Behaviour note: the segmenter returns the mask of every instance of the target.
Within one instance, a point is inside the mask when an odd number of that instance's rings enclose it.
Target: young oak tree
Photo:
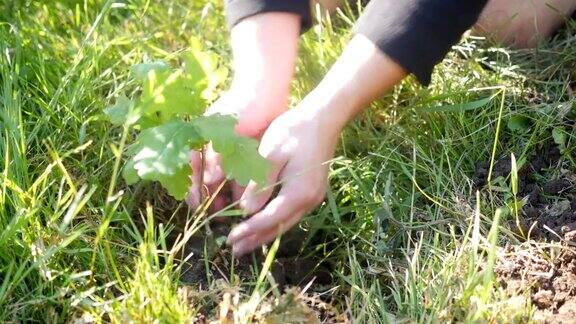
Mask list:
[[[174,68],[161,61],[134,65],[131,75],[141,86],[141,94],[132,99],[120,95],[115,104],[105,109],[105,113],[113,124],[131,128],[139,131],[137,138],[126,150],[128,159],[123,168],[123,176],[128,185],[133,184],[141,179],[160,182],[174,198],[181,200],[185,198],[191,183],[190,150],[199,150],[210,142],[216,152],[221,153],[222,167],[227,176],[244,186],[251,180],[264,185],[269,167],[268,162],[258,154],[258,141],[237,135],[234,130],[237,121],[235,116],[218,114],[204,115],[205,109],[209,103],[215,99],[217,86],[227,78],[227,68],[219,67],[217,56],[213,53],[202,51],[197,41],[193,41],[192,49],[182,55],[183,67]]]

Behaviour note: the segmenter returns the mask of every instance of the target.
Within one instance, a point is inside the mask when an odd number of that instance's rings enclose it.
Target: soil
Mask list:
[[[495,273],[501,285],[510,296],[519,296],[529,293],[535,310],[534,317],[536,321],[547,323],[576,323],[576,230],[564,234],[562,243],[549,244],[545,246],[541,243],[530,243],[518,246],[509,246],[504,249],[504,254],[498,258],[495,268]]]
[[[313,291],[326,290],[333,287],[332,271],[330,266],[319,258],[304,255],[303,246],[307,233],[298,228],[296,228],[284,234],[270,272],[278,290],[284,294],[279,298],[272,296],[269,301],[265,304],[268,311],[263,313],[261,320],[256,322],[275,323],[285,323],[286,319],[301,316],[308,318],[303,322],[318,323],[343,323],[347,321],[345,316],[338,313],[332,305],[329,295],[318,295]],[[224,238],[229,232],[231,223],[215,221],[211,225],[212,236],[207,236],[205,230],[201,230],[188,241],[184,248],[184,256],[191,255],[182,268],[181,281],[184,286],[192,287],[194,291],[209,294],[219,289],[214,289],[214,285],[220,282],[228,282],[230,278],[235,277],[236,282],[253,282],[258,275],[265,258],[260,250],[239,259],[232,258],[231,249],[224,244],[213,243],[220,238]],[[209,318],[223,298],[211,299],[206,304],[206,297],[203,301],[205,307],[199,312]],[[309,287],[306,294],[298,293],[296,299],[294,291],[305,286],[313,280],[313,285]],[[206,266],[208,262],[209,272],[207,277]],[[318,321],[311,321],[312,317]],[[232,268],[234,273],[229,273]],[[206,251],[205,246],[209,247]]]
[[[316,286],[329,286],[332,282],[332,271],[330,266],[319,258],[311,256],[304,256],[301,252],[306,233],[297,227],[284,235],[270,271],[280,290],[295,286],[304,287],[313,279]],[[230,248],[224,245],[213,246],[213,252],[208,251],[208,258],[205,257],[204,248],[206,241],[210,247],[210,242],[219,237],[224,238],[229,232],[231,225],[224,222],[215,222],[211,226],[212,238],[207,238],[205,231],[201,231],[191,238],[184,248],[184,255],[192,253],[192,257],[188,260],[181,277],[182,283],[204,287],[208,286],[208,280],[206,274],[206,260],[210,265],[210,272],[211,280],[222,279],[229,279],[232,259]],[[265,258],[260,249],[253,253],[238,259],[234,259],[234,273],[241,279],[251,280],[254,276],[254,264],[260,266]]]
[[[553,144],[539,146],[518,172],[518,199],[523,199],[524,203],[521,211],[520,230],[516,225],[514,217],[510,217],[509,228],[515,228],[519,238],[527,240],[523,244],[515,246],[507,246],[496,262],[495,273],[499,282],[509,296],[522,296],[528,293],[535,310],[534,317],[536,321],[548,323],[576,323],[576,201],[575,188],[576,178],[573,173],[561,169],[561,155],[559,149]],[[492,180],[501,177],[505,179],[504,183],[508,183],[511,170],[510,156],[495,161]],[[485,187],[490,165],[486,161],[477,164],[474,181],[478,188]],[[499,196],[503,201],[511,199],[503,194]]]
[[[236,282],[253,282],[258,275],[265,258],[260,249],[239,259],[232,258],[231,249],[223,243],[232,226],[231,217],[210,222],[210,229],[202,228],[191,237],[184,246],[180,259],[186,260],[181,266],[180,278],[182,291],[194,305],[204,305],[195,322],[202,323],[213,317],[221,302],[224,291],[239,288],[228,283],[233,277]],[[296,227],[283,235],[283,236],[270,272],[278,289],[284,296],[279,305],[285,304],[295,289],[303,288],[313,281],[306,294],[299,293],[296,306],[303,311],[308,307],[321,323],[338,323],[347,322],[346,317],[337,313],[332,305],[331,294],[320,295],[315,292],[325,292],[334,287],[332,266],[305,248],[316,244],[307,244],[308,232]],[[158,184],[153,185],[139,193],[136,205],[143,209],[147,201],[152,203],[158,223],[176,222],[174,229],[167,238],[167,246],[172,246],[186,226],[187,210],[180,203],[176,201]],[[274,308],[270,315],[276,319],[283,317],[279,309]],[[138,225],[144,230],[144,223],[137,221]],[[133,216],[137,220],[141,217]]]
[[[323,302],[319,295],[306,292],[302,292],[299,288],[289,288],[281,295],[270,295],[260,302],[256,310],[254,310],[251,323],[264,323],[268,324],[277,323],[325,323],[329,324],[336,323],[342,324],[351,322],[346,316],[340,313],[331,304]],[[238,290],[222,287],[221,281],[213,291],[221,291],[214,298],[217,302],[211,305],[216,314],[212,316],[207,316],[201,311],[190,323],[234,323],[235,312],[242,312]],[[198,305],[198,293],[193,290],[182,288],[178,291],[182,298],[187,298],[191,304]],[[210,321],[208,317],[215,319]]]
[[[518,234],[525,237],[529,234],[529,238],[546,239],[554,241],[561,241],[563,234],[576,229],[576,200],[575,189],[576,177],[573,173],[566,171],[557,171],[561,155],[559,149],[553,145],[541,145],[535,152],[518,172],[518,184],[519,190],[518,199],[524,199],[525,204],[522,209],[521,229],[517,229]],[[510,156],[507,156],[494,162],[492,179],[504,178],[508,184],[511,170]],[[473,180],[478,188],[485,186],[489,170],[489,162],[482,162],[477,164]],[[516,228],[515,224],[510,228]]]

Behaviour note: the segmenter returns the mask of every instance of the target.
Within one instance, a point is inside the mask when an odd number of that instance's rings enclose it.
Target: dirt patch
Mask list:
[[[500,284],[510,296],[520,296],[528,293],[535,310],[534,319],[548,323],[576,323],[576,230],[564,234],[562,244],[552,244],[527,243],[516,247],[509,246],[504,249],[504,254],[500,257],[495,265],[495,273]]]
[[[253,253],[238,259],[232,258],[231,249],[223,244],[223,240],[229,232],[231,224],[223,222],[215,222],[211,226],[212,235],[207,236],[205,231],[201,230],[188,241],[184,248],[184,255],[191,255],[183,269],[181,280],[186,284],[207,287],[210,281],[220,279],[229,279],[233,276],[237,276],[239,280],[249,281],[257,277],[265,258],[260,249]],[[329,264],[317,257],[304,255],[303,246],[305,239],[306,232],[296,228],[284,235],[270,271],[279,289],[296,286],[304,287],[313,279],[316,286],[330,285],[333,281],[332,276],[332,270]],[[207,264],[209,269],[208,277],[206,272]],[[235,273],[230,273],[233,268]]]
[[[346,317],[338,313],[332,303],[330,294],[317,294],[316,291],[325,291],[333,287],[332,269],[329,264],[317,257],[307,255],[305,245],[307,232],[296,228],[284,234],[270,271],[273,281],[276,285],[275,290],[282,294],[278,296],[272,295],[261,305],[260,317],[255,322],[272,323],[284,323],[289,319],[303,318],[305,323],[339,323],[346,322]],[[227,222],[216,221],[211,223],[209,232],[205,229],[200,230],[185,244],[183,256],[188,258],[183,265],[180,278],[183,287],[189,287],[196,299],[193,305],[202,305],[200,312],[202,318],[213,318],[222,312],[222,305],[226,306],[226,294],[217,292],[226,292],[239,296],[245,293],[237,284],[254,282],[261,270],[265,257],[260,249],[239,259],[233,258],[231,251],[223,242],[232,225]],[[306,286],[308,293],[304,294],[297,290]],[[237,302],[248,298],[236,298]],[[225,285],[225,289],[216,287]],[[307,286],[312,281],[313,285]]]
[[[280,295],[270,295],[259,303],[256,308],[250,312],[251,316],[250,323],[320,323],[331,324],[350,323],[347,316],[339,312],[331,305],[323,301],[319,295],[301,291],[299,288],[290,288]],[[209,315],[203,312],[197,314],[191,323],[233,323],[245,320],[246,308],[242,301],[246,299],[240,296],[238,289],[228,287],[221,281],[214,286],[211,292],[220,291],[215,297],[218,301],[213,306],[216,311]],[[192,305],[198,305],[198,291],[184,287],[178,291],[182,298],[187,298]]]
[[[333,306],[330,295],[322,295],[315,293],[315,289],[323,289],[332,288],[332,276],[330,267],[319,259],[314,257],[305,257],[300,255],[304,233],[296,229],[285,235],[270,271],[280,296],[271,295],[258,306],[253,322],[258,323],[348,323],[347,317]],[[221,323],[231,323],[239,306],[231,304],[231,300],[237,302],[247,300],[248,296],[231,298],[230,296],[238,296],[243,295],[239,286],[231,286],[243,282],[253,282],[258,275],[265,258],[261,250],[239,259],[233,259],[229,248],[224,245],[206,249],[212,239],[206,237],[205,232],[199,233],[191,238],[185,248],[185,254],[193,254],[184,264],[181,279],[182,284],[189,287],[196,299],[193,305],[204,305],[200,310],[196,323],[210,323],[207,319],[217,317]],[[222,237],[229,232],[230,224],[216,223],[211,228],[214,237]],[[301,293],[300,288],[305,286],[313,279],[313,285],[308,287],[309,292]],[[229,281],[235,279],[235,284]],[[227,320],[223,321],[223,315]]]
[[[576,195],[574,194],[576,178],[573,173],[558,168],[561,155],[559,149],[553,145],[540,145],[518,171],[518,184],[519,190],[518,199],[523,199],[522,216],[520,221],[521,229],[517,229],[518,233],[525,237],[529,234],[531,238],[542,238],[554,241],[561,240],[562,235],[576,229]],[[509,185],[509,177],[511,170],[511,158],[507,156],[494,162],[492,179],[496,181],[500,178],[505,185]],[[485,187],[489,171],[489,162],[481,162],[477,164],[473,179],[477,188]],[[512,197],[500,197],[505,201],[510,201]],[[516,228],[514,224],[511,228]]]
[[[232,291],[234,295],[248,297],[240,293],[240,283],[253,283],[258,276],[265,259],[261,249],[239,259],[233,258],[231,249],[225,245],[225,239],[233,225],[231,217],[223,220],[213,220],[208,228],[202,226],[186,243],[177,259],[181,285],[179,291],[195,308],[199,308],[198,317],[191,322],[198,323],[206,323],[218,316],[217,312],[226,294]],[[260,321],[268,323],[284,323],[280,319],[311,314],[322,323],[340,323],[347,322],[346,316],[337,313],[332,303],[331,294],[317,294],[334,288],[333,267],[306,247],[315,246],[314,241],[307,245],[309,233],[296,226],[283,236],[270,272],[276,285],[276,290],[282,293],[281,297],[273,296],[266,301],[267,309]],[[137,194],[134,210],[144,209],[149,201],[153,207],[157,223],[173,223],[175,228],[167,237],[167,246],[172,246],[183,234],[189,214],[186,207],[169,196],[163,188],[156,184],[142,188]],[[134,218],[141,231],[145,231],[145,225],[140,216],[135,213]],[[307,293],[294,294],[295,289],[306,287],[312,281],[312,285],[307,287]],[[246,298],[236,298],[240,301]]]
[[[339,314],[333,306],[323,301],[318,295],[306,293],[302,293],[298,288],[290,288],[282,295],[278,297],[270,297],[259,307],[263,311],[258,320],[263,323],[349,323],[347,317],[342,314]]]

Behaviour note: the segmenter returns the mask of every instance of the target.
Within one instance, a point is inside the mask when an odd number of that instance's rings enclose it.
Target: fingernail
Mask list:
[[[246,232],[247,228],[247,226],[243,224],[240,224],[231,230],[228,236],[227,241],[228,244],[231,244],[238,240],[241,236],[242,237],[244,232]]]
[[[249,214],[249,202],[245,199],[241,199],[239,206],[242,210],[244,215],[245,216]]]

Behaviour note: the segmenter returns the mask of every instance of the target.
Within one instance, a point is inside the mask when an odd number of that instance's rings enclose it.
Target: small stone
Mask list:
[[[532,299],[535,304],[540,308],[550,308],[553,304],[553,295],[552,291],[548,290],[540,290],[533,295]]]
[[[572,230],[564,234],[564,238],[567,242],[568,241],[576,242],[576,230]]]
[[[549,216],[554,217],[558,217],[560,216],[567,211],[569,211],[571,207],[570,206],[570,202],[567,200],[561,200],[548,207],[546,211]]]

